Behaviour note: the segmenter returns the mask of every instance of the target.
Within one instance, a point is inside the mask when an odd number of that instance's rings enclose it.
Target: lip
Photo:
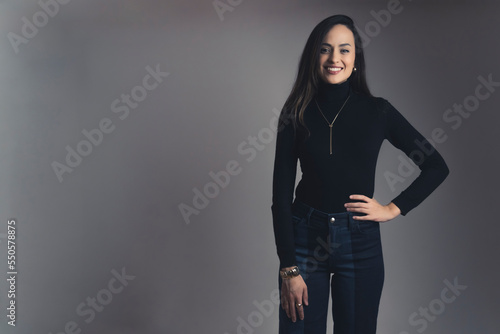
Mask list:
[[[329,66],[327,67],[325,67],[325,69],[328,74],[335,75],[341,72],[343,69],[342,67],[334,66]],[[331,71],[327,69],[329,68],[328,67],[332,68],[337,68],[341,70],[338,71]]]

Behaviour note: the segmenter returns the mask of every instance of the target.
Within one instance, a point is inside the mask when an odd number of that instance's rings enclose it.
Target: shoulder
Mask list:
[[[368,109],[376,113],[380,116],[383,116],[390,112],[394,108],[388,100],[382,97],[374,96],[370,96],[364,95],[353,91],[352,95],[353,99],[358,106],[364,109]]]
[[[370,104],[374,106],[382,106],[386,103],[389,103],[386,99],[382,97],[372,96],[365,95],[358,92],[351,92],[352,99],[360,103],[365,103]]]

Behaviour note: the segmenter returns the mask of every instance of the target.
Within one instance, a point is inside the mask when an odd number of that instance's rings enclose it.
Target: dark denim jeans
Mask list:
[[[384,267],[379,223],[371,220],[360,221],[353,219],[353,215],[365,215],[361,213],[346,212],[338,213],[326,213],[315,209],[295,199],[292,207],[297,265],[307,286],[309,306],[304,306],[304,321],[298,318],[294,324],[279,305],[279,334],[326,334],[327,318],[330,292],[332,299],[332,315],[334,323],[334,334],[375,334],[380,300],[384,279]],[[282,285],[282,281],[278,274],[280,292]]]

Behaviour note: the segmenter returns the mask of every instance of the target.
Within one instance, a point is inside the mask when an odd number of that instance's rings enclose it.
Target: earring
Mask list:
[[[357,70],[355,66],[353,70],[356,71]]]

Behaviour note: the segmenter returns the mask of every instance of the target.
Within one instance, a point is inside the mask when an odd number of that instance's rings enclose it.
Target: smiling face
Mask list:
[[[352,73],[354,67],[355,57],[355,51],[354,36],[351,30],[344,25],[338,24],[331,28],[324,38],[320,47],[319,64],[319,74],[324,82],[334,84],[339,84],[346,81]]]

